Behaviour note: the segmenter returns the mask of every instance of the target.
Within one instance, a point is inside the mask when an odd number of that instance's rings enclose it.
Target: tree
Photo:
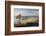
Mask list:
[[[16,19],[19,19],[19,25],[20,23],[21,14],[20,14],[16,16]]]

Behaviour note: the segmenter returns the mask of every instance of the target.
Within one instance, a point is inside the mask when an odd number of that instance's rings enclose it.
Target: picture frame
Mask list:
[[[37,3],[36,2],[5,1],[5,35],[18,35],[18,34],[35,34],[35,33],[44,33],[45,32],[45,6],[44,3],[39,3],[37,2]],[[34,15],[37,14],[39,15],[39,25],[37,25],[37,26],[35,25],[36,27],[17,27],[17,28],[15,27],[15,29],[13,27],[15,25],[13,24],[15,19],[13,20],[14,17],[14,13],[13,13],[14,12],[13,9],[15,8],[15,9],[17,9],[17,10],[15,11],[15,16],[17,14],[16,12],[20,11],[21,12],[23,10],[24,11],[25,10],[25,12],[26,12],[24,15],[25,16],[26,13],[27,13],[27,9],[28,9],[29,11],[32,11],[32,7],[33,9],[36,9],[36,10],[39,9],[40,11],[39,11],[39,14],[34,10],[33,11],[35,11],[36,13],[34,13]],[[28,9],[29,7],[30,9]],[[30,13],[31,15],[32,13]],[[21,9],[21,8],[23,8]],[[25,9],[25,8],[27,8]],[[28,13],[29,14],[29,12]],[[34,24],[33,25],[34,26]],[[18,9],[17,8],[18,8]],[[40,8],[40,9],[39,9]],[[40,15],[39,15],[40,14]],[[27,18],[27,17],[26,17]],[[22,23],[22,22],[21,22]],[[16,26],[16,25],[15,26]],[[40,27],[39,26],[40,26]],[[37,29],[37,30],[36,30]]]

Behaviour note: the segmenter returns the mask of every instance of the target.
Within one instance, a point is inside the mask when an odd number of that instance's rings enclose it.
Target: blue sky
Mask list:
[[[15,15],[21,14],[21,16],[38,16],[39,14],[39,9],[30,9],[18,8],[14,8],[14,15],[17,16]]]

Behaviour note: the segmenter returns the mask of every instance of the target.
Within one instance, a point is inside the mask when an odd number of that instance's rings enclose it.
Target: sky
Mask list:
[[[39,9],[32,9],[20,8],[14,8],[14,14],[15,16],[21,14],[21,16],[38,16],[39,14]]]

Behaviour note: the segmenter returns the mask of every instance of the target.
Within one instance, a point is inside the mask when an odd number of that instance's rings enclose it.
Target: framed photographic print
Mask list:
[[[5,23],[6,21],[5,26],[5,34],[8,35],[12,35],[23,34],[27,34],[40,33],[44,33],[45,25],[45,8],[44,10],[45,6],[44,8],[44,3],[40,3],[30,2],[26,2],[14,1],[5,1],[5,17],[6,15],[5,19]]]

